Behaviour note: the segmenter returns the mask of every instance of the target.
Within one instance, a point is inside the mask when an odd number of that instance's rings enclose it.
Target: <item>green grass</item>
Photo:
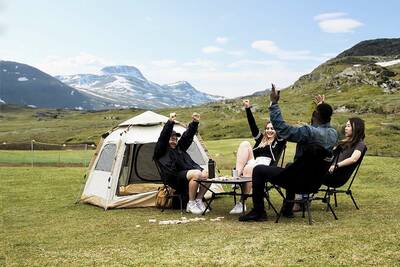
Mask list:
[[[69,151],[67,150],[34,151],[14,150],[0,150],[0,164],[5,165],[25,165],[30,164],[37,165],[35,164],[44,165],[74,165],[87,166],[90,160],[94,153],[94,150],[86,150],[88,151],[80,150]]]
[[[83,183],[84,168],[72,168],[44,167],[40,168],[20,167],[4,167],[0,168],[1,186],[2,220],[0,265],[17,266],[151,266],[159,265],[174,266],[240,266],[273,265],[342,266],[359,265],[394,266],[400,263],[400,247],[398,237],[400,230],[400,207],[398,179],[400,175],[400,158],[366,156],[353,189],[361,208],[357,211],[347,196],[339,196],[339,206],[336,210],[339,220],[335,221],[321,202],[313,203],[313,225],[309,226],[306,220],[298,216],[290,220],[284,218],[276,225],[272,211],[267,211],[271,219],[262,223],[240,223],[236,216],[228,215],[234,201],[229,197],[218,198],[214,203],[212,212],[205,216],[206,221],[179,225],[167,225],[149,224],[148,219],[164,220],[181,218],[178,211],[168,210],[163,213],[153,208],[110,210],[106,212],[97,207],[81,204],[73,205]],[[227,140],[224,144],[208,143],[211,154],[232,155],[223,166],[233,166],[233,155],[232,150],[240,140]],[[278,194],[272,193],[274,205],[280,206]],[[224,215],[222,222],[212,222],[208,219]],[[292,148],[287,152],[292,155]],[[184,214],[189,218],[195,217]]]

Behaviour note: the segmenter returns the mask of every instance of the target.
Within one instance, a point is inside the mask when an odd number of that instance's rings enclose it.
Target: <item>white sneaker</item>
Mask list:
[[[190,201],[187,203],[187,207],[186,212],[198,215],[201,215],[203,212],[204,211],[200,209],[197,204],[196,201]]]
[[[201,199],[197,199],[195,200],[197,205],[200,209],[201,211],[202,209],[203,213],[206,208],[205,204],[204,203]],[[206,212],[207,213],[211,210],[207,209]]]
[[[235,206],[233,208],[229,213],[230,214],[242,214],[243,212],[243,206],[242,202],[237,202]],[[245,213],[247,209],[246,206],[247,205],[244,205],[244,209]]]

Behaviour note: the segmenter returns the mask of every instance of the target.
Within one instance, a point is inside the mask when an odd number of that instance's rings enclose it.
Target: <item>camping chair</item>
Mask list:
[[[333,158],[329,152],[319,145],[310,145],[304,152],[304,154],[284,170],[280,175],[288,180],[288,186],[284,186],[286,190],[290,189],[293,193],[305,195],[302,199],[296,199],[290,200],[284,197],[282,206],[275,222],[278,223],[279,220],[283,213],[284,207],[290,203],[299,203],[303,208],[303,212],[302,217],[305,218],[305,210],[307,210],[309,224],[312,225],[311,208],[311,204],[312,200],[316,199],[314,196],[318,191],[322,183],[322,178],[328,170],[332,162]]]
[[[268,204],[268,209],[272,208],[277,215],[278,215],[278,211],[276,209],[273,205],[270,199],[269,191],[272,189],[274,189],[281,195],[283,199],[285,198],[280,187],[278,185],[274,185],[267,182],[265,191],[264,196]],[[286,148],[286,142],[278,155],[276,160],[272,166],[278,166],[280,160],[280,167],[284,167],[283,166],[285,156]]]
[[[340,184],[333,184],[328,181],[323,181],[323,185],[327,187],[319,190],[321,192],[325,192],[325,196],[322,198],[323,202],[326,202],[328,207],[330,206],[330,198],[333,194],[334,198],[335,207],[337,207],[337,193],[344,193],[347,195],[349,195],[356,209],[359,209],[352,192],[351,187],[357,174],[365,154],[367,150],[367,147],[365,147],[358,161],[352,165],[343,167],[341,172],[339,168],[337,174],[333,173],[333,177],[337,177],[340,176],[344,182]],[[337,188],[344,186],[348,181],[349,180],[351,181],[346,189],[342,190]],[[336,164],[337,162],[339,153],[336,157]]]
[[[163,188],[165,188],[167,193],[166,197],[168,201],[168,199],[172,199],[176,198],[179,200],[180,206],[181,214],[183,214],[183,196],[184,192],[178,192],[174,190],[170,190],[173,188],[167,184],[166,177],[163,176],[160,169],[159,164],[157,161],[158,160],[154,160],[156,168],[163,182]],[[165,201],[163,207],[161,208],[161,212],[164,212],[167,201]]]

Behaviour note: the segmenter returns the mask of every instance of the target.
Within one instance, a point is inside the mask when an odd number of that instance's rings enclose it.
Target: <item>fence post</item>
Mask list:
[[[88,146],[89,145],[85,144],[85,148],[84,159],[84,166],[82,167],[86,167],[86,159],[88,155]]]
[[[31,140],[31,150],[32,154],[31,161],[31,166],[33,169],[34,165],[34,144],[35,140]]]

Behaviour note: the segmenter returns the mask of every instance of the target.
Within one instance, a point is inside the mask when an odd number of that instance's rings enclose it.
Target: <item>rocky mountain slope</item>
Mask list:
[[[4,104],[6,103],[36,107],[55,108],[87,109],[91,109],[96,105],[95,101],[81,93],[77,90],[64,84],[53,77],[35,68],[28,65],[10,61],[0,61],[0,102]]]

